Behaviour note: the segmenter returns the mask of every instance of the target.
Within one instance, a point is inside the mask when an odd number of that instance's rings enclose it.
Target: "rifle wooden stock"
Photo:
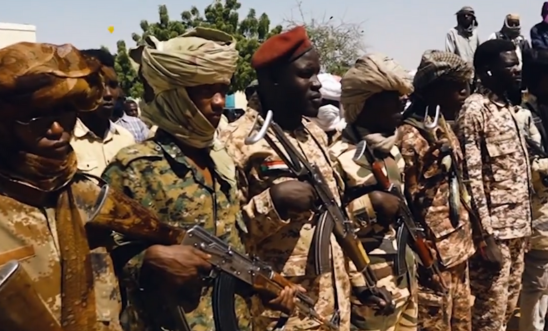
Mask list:
[[[428,245],[422,237],[416,235],[416,234],[411,227],[409,231],[412,238],[415,250],[421,261],[423,265],[427,268],[431,268],[435,263],[435,259]],[[392,187],[388,177],[383,173],[383,167],[380,162],[374,161],[371,166],[373,175],[383,190],[390,192]],[[404,225],[410,227],[409,223]],[[401,195],[400,197],[402,200],[403,198]]]
[[[64,331],[59,323],[54,317],[49,309],[33,287],[33,283],[26,271],[21,267],[17,261],[10,261],[0,269],[0,331]]]

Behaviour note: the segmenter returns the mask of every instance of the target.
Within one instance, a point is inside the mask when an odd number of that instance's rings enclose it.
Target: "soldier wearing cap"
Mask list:
[[[245,145],[244,140],[253,129],[255,119],[269,110],[273,111],[273,119],[282,129],[287,139],[312,163],[318,167],[326,179],[326,183],[336,197],[340,195],[334,172],[327,155],[327,139],[325,133],[318,127],[304,120],[302,116],[315,117],[321,104],[320,84],[318,77],[320,70],[319,54],[313,47],[304,27],[298,27],[270,38],[257,50],[252,59],[252,66],[257,71],[258,79],[257,93],[250,100],[245,115],[231,124],[221,137],[226,143],[229,153],[234,157],[239,175],[244,220],[249,231],[244,240],[248,250],[272,265],[274,269],[303,287],[311,297],[318,298],[315,308],[319,314],[327,318],[340,312],[340,331],[348,331],[350,327],[350,283],[342,250],[332,234],[330,239],[331,251],[331,271],[318,275],[314,272],[310,257],[315,215],[313,211],[316,198],[314,190],[310,184],[296,180],[280,157],[264,139],[252,145]],[[257,300],[252,305],[253,324],[256,330],[272,329],[281,313],[267,309]],[[285,330],[323,330],[317,321],[294,314],[289,317]]]

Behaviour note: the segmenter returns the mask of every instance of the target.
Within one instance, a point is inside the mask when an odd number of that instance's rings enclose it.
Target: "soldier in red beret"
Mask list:
[[[307,35],[305,28],[301,26],[267,39],[252,57],[252,66],[257,71],[258,83],[256,93],[250,98],[245,115],[233,123],[220,135],[226,143],[228,151],[235,159],[240,178],[243,206],[243,217],[248,230],[244,240],[250,253],[257,255],[272,265],[274,269],[306,289],[307,294],[318,299],[315,306],[316,311],[326,318],[340,317],[340,331],[350,331],[350,298],[351,285],[343,252],[335,239],[331,235],[331,269],[318,275],[312,262],[312,242],[317,216],[314,212],[317,199],[314,188],[306,182],[297,180],[281,157],[264,138],[250,145],[244,142],[254,127],[254,120],[271,109],[274,120],[281,128],[286,138],[307,158],[308,162],[318,166],[334,196],[339,199],[340,189],[335,178],[335,174],[328,158],[326,134],[317,126],[302,117],[316,117],[322,101],[320,92],[321,84],[318,78],[320,71],[320,58]],[[252,306],[253,323],[256,330],[271,329],[280,316],[279,312],[269,310],[256,300]],[[285,331],[302,330],[325,330],[317,321],[292,313],[285,325]],[[283,149],[270,129],[267,134],[279,148]]]

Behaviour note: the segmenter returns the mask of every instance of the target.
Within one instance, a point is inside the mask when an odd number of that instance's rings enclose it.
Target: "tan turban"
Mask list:
[[[426,87],[438,79],[443,77],[445,79],[463,81],[471,81],[473,74],[473,68],[468,62],[463,60],[460,56],[449,52],[434,50],[427,50],[423,55],[413,81],[414,89],[417,91]]]
[[[393,59],[378,53],[365,55],[365,56],[357,60],[355,64],[343,77],[341,81],[342,86],[341,103],[344,109],[344,116],[347,123],[354,123],[362,110],[366,100],[375,94],[385,91],[396,91],[403,95],[411,93],[413,89],[410,77],[407,71]]]
[[[16,114],[21,117],[21,112],[32,111],[36,113],[51,111],[60,106],[69,106],[74,110],[94,110],[102,100],[103,86],[99,72],[101,64],[95,60],[82,56],[79,51],[70,44],[58,45],[39,43],[22,42],[0,49],[0,107],[2,114],[10,116]]]
[[[137,64],[143,77],[154,91],[155,95],[154,100],[142,109],[143,116],[187,145],[198,148],[204,148],[213,146],[216,129],[205,117],[190,99],[185,88],[202,85],[220,83],[229,84],[232,76],[235,72],[238,55],[233,37],[221,31],[213,29],[197,28],[178,37],[162,42],[153,37],[148,38],[146,45],[130,51],[130,56]]]
[[[13,180],[19,179],[43,191],[51,191],[59,189],[71,180],[77,170],[76,157],[74,153],[70,153],[64,160],[50,159],[20,150],[13,132],[14,120],[28,121],[33,117],[48,116],[60,109],[75,111],[94,110],[102,100],[104,86],[100,71],[101,64],[93,59],[85,57],[71,44],[58,45],[22,42],[0,49],[0,112],[4,117],[0,124],[0,173]]]

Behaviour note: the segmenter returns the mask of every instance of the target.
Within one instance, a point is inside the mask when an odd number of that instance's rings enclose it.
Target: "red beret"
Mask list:
[[[252,67],[257,70],[285,60],[285,61],[290,62],[294,60],[312,48],[312,44],[307,34],[306,29],[302,26],[298,26],[283,33],[273,36],[265,41],[254,54],[251,63]]]

